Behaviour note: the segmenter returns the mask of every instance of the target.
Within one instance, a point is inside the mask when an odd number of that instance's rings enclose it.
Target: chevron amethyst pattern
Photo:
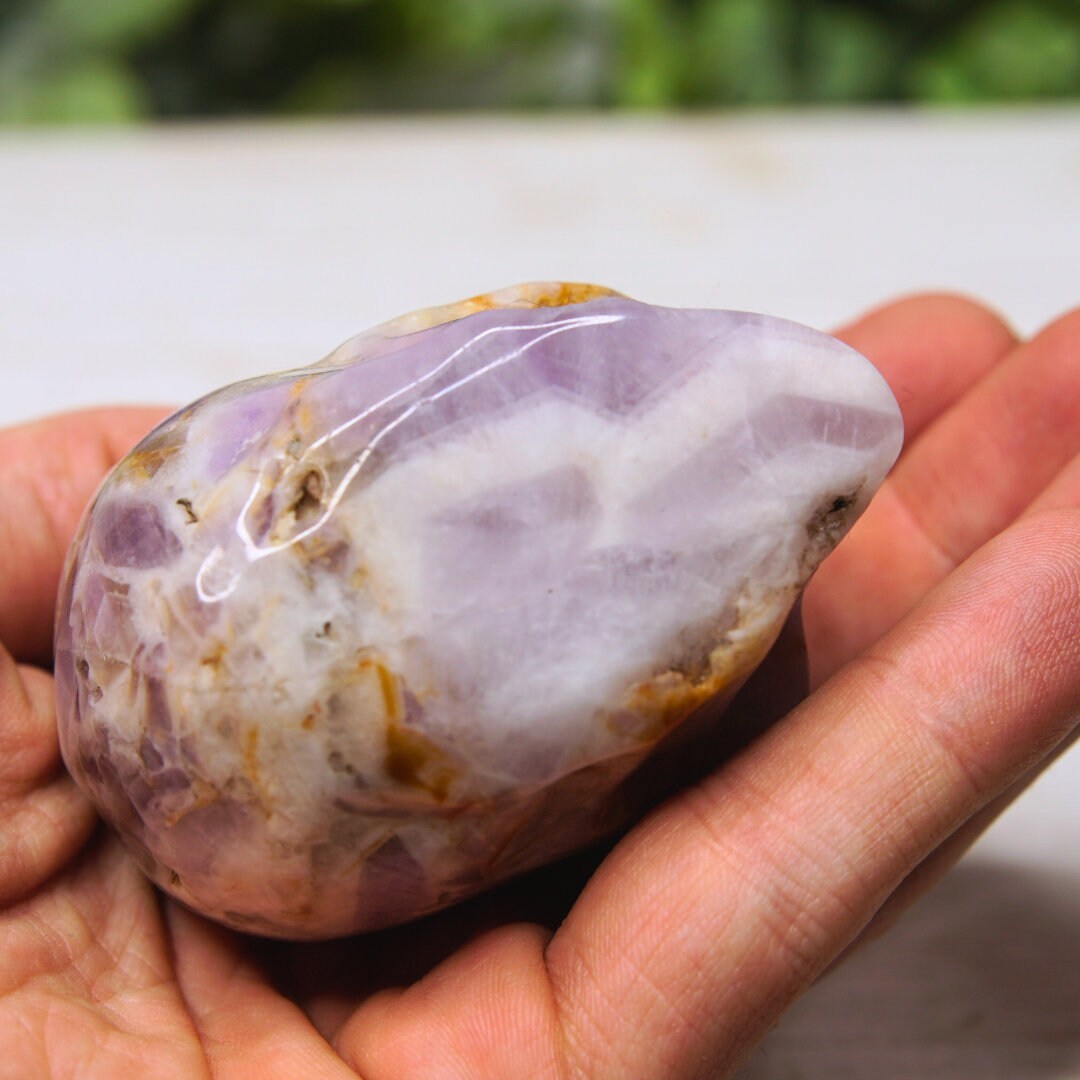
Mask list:
[[[224,388],[167,419],[114,470],[86,515],[70,557],[57,623],[58,718],[66,764],[157,885],[194,909],[242,930],[292,938],[328,937],[389,925],[429,912],[624,827],[642,763],[693,714],[722,725],[722,707],[767,652],[805,580],[864,508],[900,451],[900,413],[884,381],[864,358],[828,336],[776,318],[736,312],[658,308],[583,286],[524,286],[452,308],[417,314],[353,340],[319,365]]]

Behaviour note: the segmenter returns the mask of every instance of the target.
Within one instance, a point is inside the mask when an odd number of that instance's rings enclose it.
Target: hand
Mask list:
[[[993,314],[955,297],[923,297],[882,307],[841,334],[880,365],[902,404],[907,426],[906,452],[868,512],[810,585],[803,605],[815,692],[741,754],[659,807],[613,849],[577,896],[586,856],[415,925],[325,946],[270,943],[231,934],[183,910],[153,891],[67,779],[58,760],[48,662],[52,612],[62,553],[96,481],[157,415],[144,411],[95,412],[48,420],[0,435],[0,736],[0,1077],[309,1077],[422,1078],[717,1077],[728,1075],[789,1003],[852,945],[880,929],[946,868],[1075,731],[1080,703],[1080,310],[1020,346]]]

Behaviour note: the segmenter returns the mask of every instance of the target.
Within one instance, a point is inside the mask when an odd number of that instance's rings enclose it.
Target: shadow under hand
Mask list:
[[[1080,873],[1048,872],[970,858],[954,869],[935,890],[917,904],[887,935],[860,951],[808,993],[786,1015],[739,1076],[739,1080],[912,1080],[1066,1080],[1080,1075]]]

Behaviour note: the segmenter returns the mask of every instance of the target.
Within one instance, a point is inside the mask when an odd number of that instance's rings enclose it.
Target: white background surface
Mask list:
[[[827,328],[894,294],[929,288],[957,289],[989,299],[1025,333],[1080,302],[1080,110],[959,115],[873,114],[670,119],[380,121],[336,126],[190,128],[109,134],[5,134],[0,142],[0,423],[92,402],[186,400],[235,378],[312,361],[361,328],[405,311],[523,280],[594,280],[652,302],[759,309]],[[904,1079],[1056,1080],[1080,1078],[1080,751],[1061,762],[1001,820],[949,879],[884,940],[863,952],[799,1003],[755,1056],[747,1080]]]

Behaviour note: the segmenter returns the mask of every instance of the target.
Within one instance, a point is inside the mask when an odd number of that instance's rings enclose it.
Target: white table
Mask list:
[[[769,115],[687,119],[470,119],[382,121],[301,127],[191,127],[116,133],[0,134],[0,423],[95,401],[185,401],[230,379],[312,361],[358,329],[409,309],[522,280],[556,278],[604,282],[648,301],[761,309],[827,327],[892,294],[926,288],[958,289],[990,300],[1027,333],[1080,300],[1080,110],[955,115],[894,113]],[[802,1001],[756,1055],[746,1075],[757,1080],[911,1080],[1063,1080],[1080,1074],[1080,756],[1062,760],[983,840],[951,877],[882,942],[862,953]]]

